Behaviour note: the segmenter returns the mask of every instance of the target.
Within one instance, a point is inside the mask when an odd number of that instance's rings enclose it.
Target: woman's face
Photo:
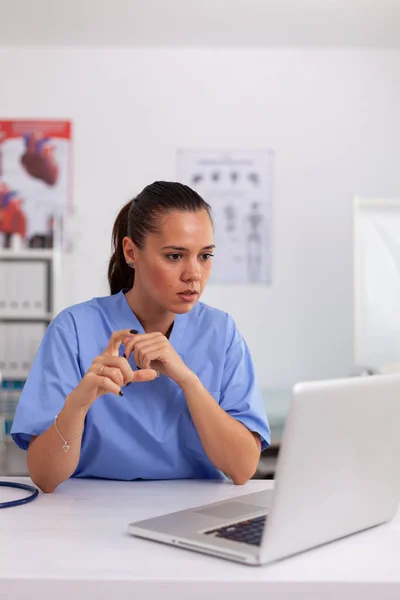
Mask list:
[[[189,312],[200,297],[210,275],[214,245],[214,236],[212,222],[206,210],[191,212],[175,210],[161,217],[158,224],[159,232],[155,234],[148,234],[143,248],[135,250],[135,285],[150,301],[166,310],[177,314]]]

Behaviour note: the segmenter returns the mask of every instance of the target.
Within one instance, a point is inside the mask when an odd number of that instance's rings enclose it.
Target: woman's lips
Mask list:
[[[177,294],[184,302],[193,302],[198,296],[198,292],[192,291],[194,292],[189,291],[185,291]]]

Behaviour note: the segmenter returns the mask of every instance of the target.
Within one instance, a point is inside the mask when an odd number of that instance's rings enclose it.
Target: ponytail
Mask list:
[[[115,294],[126,288],[130,289],[133,285],[135,271],[127,265],[123,251],[123,240],[128,234],[128,217],[132,201],[129,201],[121,210],[118,215],[114,224],[112,234],[112,241],[113,253],[109,263],[108,272],[108,278],[111,294]]]

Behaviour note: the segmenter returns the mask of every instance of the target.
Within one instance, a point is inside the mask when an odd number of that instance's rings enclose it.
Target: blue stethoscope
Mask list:
[[[30,492],[30,495],[20,499],[6,502],[0,502],[0,509],[12,507],[22,505],[30,502],[34,500],[39,495],[39,490],[35,487],[27,484],[23,484],[14,482],[4,482],[0,481],[0,487],[6,487],[20,489]]]

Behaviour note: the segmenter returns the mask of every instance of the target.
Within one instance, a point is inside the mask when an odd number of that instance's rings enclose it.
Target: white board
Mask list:
[[[379,199],[355,197],[353,201],[354,280],[354,356],[355,364],[382,370],[382,366],[400,362],[400,199]]]

